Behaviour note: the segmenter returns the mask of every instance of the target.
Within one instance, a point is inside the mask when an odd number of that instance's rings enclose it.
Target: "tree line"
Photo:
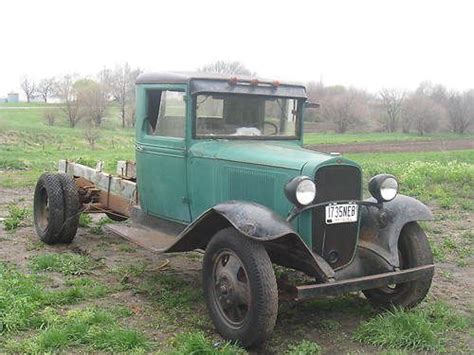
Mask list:
[[[474,90],[459,91],[455,90],[448,90],[445,86],[428,82],[422,82],[417,89],[411,92],[390,88],[385,88],[374,94],[358,88],[339,86],[326,86],[321,83],[310,82],[307,86],[308,98],[322,104],[320,109],[307,114],[306,120],[311,121],[339,133],[344,133],[351,130],[361,131],[400,132],[408,133],[415,132],[420,135],[440,131],[449,131],[462,134],[469,130],[474,121]]]
[[[135,119],[134,115],[135,109],[135,80],[142,70],[136,68],[131,68],[130,64],[126,63],[113,69],[107,68],[103,69],[93,77],[82,77],[76,74],[67,74],[60,77],[44,78],[37,82],[26,76],[21,81],[20,85],[28,102],[38,97],[46,103],[53,98],[58,98],[62,104],[59,108],[65,116],[70,127],[74,128],[80,120],[86,120],[89,126],[97,127],[101,125],[109,106],[114,102],[119,108],[119,113],[122,127],[134,126]],[[54,125],[55,119],[55,111],[50,110],[45,112],[49,125]]]
[[[391,88],[385,88],[374,94],[359,88],[340,86],[327,86],[320,82],[307,82],[307,94],[310,101],[319,103],[321,107],[317,110],[307,110],[305,120],[313,125],[317,131],[334,131],[341,134],[350,131],[377,131],[390,133],[395,132],[415,132],[420,135],[438,131],[451,131],[462,135],[474,125],[474,90],[459,91],[447,89],[444,85],[423,82],[412,92]],[[83,78],[69,74],[59,78],[45,78],[36,83],[27,77],[23,78],[21,86],[29,103],[36,96],[47,102],[50,97],[58,97],[62,103],[61,108],[72,128],[82,119],[86,118],[92,127],[100,126],[109,104],[114,101],[118,104],[122,126],[133,126],[135,106],[134,83],[141,70],[131,68],[127,63],[112,69],[105,68],[93,78]],[[233,75],[257,75],[238,61],[217,61],[197,69],[198,71],[211,72]],[[54,124],[54,119],[47,118],[50,124]]]

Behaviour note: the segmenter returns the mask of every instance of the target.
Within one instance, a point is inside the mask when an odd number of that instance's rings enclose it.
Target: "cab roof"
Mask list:
[[[191,94],[206,93],[232,93],[258,95],[266,95],[282,97],[293,97],[306,99],[305,85],[284,81],[273,80],[242,75],[232,75],[216,73],[202,72],[152,72],[140,74],[136,80],[136,85],[149,84],[189,84],[190,88]]]

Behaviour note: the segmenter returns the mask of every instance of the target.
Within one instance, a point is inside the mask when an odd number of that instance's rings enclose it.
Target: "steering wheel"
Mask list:
[[[267,125],[269,125],[273,127],[274,128],[274,132],[273,132],[268,135],[277,135],[279,132],[278,126],[274,123],[269,121],[264,121],[264,126]],[[265,129],[264,127],[264,131],[265,133]]]

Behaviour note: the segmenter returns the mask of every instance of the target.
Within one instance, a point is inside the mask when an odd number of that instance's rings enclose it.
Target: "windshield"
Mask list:
[[[196,114],[195,127],[197,137],[223,137],[230,138],[247,137],[296,138],[298,134],[298,100],[291,98],[281,98],[266,96],[261,96],[237,94],[201,94],[196,96],[195,109]]]

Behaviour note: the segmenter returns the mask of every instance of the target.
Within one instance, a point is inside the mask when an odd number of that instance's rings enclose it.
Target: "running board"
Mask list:
[[[295,300],[299,301],[322,296],[335,296],[355,291],[379,288],[392,284],[404,283],[407,282],[432,277],[434,270],[434,265],[431,264],[403,270],[379,274],[350,279],[328,283],[298,286],[293,289]]]

